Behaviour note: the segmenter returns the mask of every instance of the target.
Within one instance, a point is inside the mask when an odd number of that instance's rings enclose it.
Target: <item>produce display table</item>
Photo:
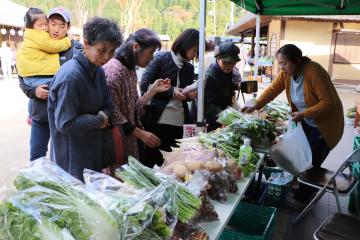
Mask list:
[[[238,188],[238,192],[235,194],[227,194],[227,203],[219,203],[221,202],[211,200],[211,202],[214,206],[217,213],[218,213],[219,219],[220,220],[212,222],[201,224],[207,232],[210,240],[214,240],[219,238],[238,205],[243,196],[250,184],[255,175],[255,172],[252,172],[250,176],[246,177],[242,177],[237,183]],[[264,154],[260,154],[260,159],[257,166],[257,170],[262,164],[264,159]]]

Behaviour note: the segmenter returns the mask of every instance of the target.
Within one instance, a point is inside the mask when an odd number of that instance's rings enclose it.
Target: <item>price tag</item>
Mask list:
[[[183,138],[188,138],[192,137],[197,136],[202,132],[206,132],[206,128],[199,127],[195,124],[184,124],[183,127]]]

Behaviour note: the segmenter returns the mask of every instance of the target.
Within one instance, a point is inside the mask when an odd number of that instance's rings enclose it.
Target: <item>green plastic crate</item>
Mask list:
[[[229,227],[225,228],[223,232],[220,237],[220,240],[271,240],[273,232],[274,224],[275,220],[276,208],[270,207],[266,207],[258,205],[251,204],[243,202],[240,203],[235,211],[228,224]]]
[[[287,195],[290,189],[290,183],[289,183],[285,185],[281,185],[269,183],[265,183],[267,186],[267,192],[264,199],[264,205],[266,206],[270,206],[277,207],[281,205],[285,202],[286,198]]]
[[[290,183],[289,183],[285,185],[281,185],[265,182],[267,183],[262,183],[265,187],[266,185],[267,191],[264,200],[264,205],[277,207],[283,204],[290,189]],[[265,165],[264,170],[264,174],[267,180],[271,175],[273,173],[279,173],[283,172],[283,170],[277,167],[266,167]]]
[[[360,147],[360,135],[356,136],[355,136],[354,140],[353,149],[354,150]]]
[[[268,179],[271,175],[271,173],[281,172],[284,170],[282,170],[278,167],[272,167],[264,166],[263,173],[266,179]]]

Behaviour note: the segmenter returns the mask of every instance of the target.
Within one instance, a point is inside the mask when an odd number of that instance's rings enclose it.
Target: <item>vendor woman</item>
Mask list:
[[[312,164],[314,169],[319,168],[329,153],[338,143],[343,135],[344,125],[343,109],[341,101],[329,75],[323,67],[319,64],[302,55],[302,51],[296,46],[292,44],[286,44],[277,51],[276,55],[281,71],[277,78],[273,82],[256,101],[256,105],[246,106],[241,111],[248,112],[252,112],[260,109],[275,98],[285,89],[287,98],[292,110],[292,120],[301,123],[312,151]],[[294,195],[295,199],[305,202],[309,201],[311,196],[308,191],[299,191],[305,188],[300,186],[299,190]]]
[[[240,50],[234,43],[228,42],[226,43],[222,43],[215,49],[214,56],[217,60],[207,68],[205,83],[206,81],[204,100],[204,115],[208,125],[208,131],[211,131],[221,126],[220,124],[216,122],[218,114],[229,106],[232,106],[234,95],[235,97],[235,92],[239,87],[241,77],[235,66],[240,60],[239,56]]]

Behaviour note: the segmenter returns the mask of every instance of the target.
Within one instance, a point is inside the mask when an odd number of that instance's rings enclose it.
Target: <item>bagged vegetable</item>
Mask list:
[[[263,113],[265,114],[266,119],[267,119],[275,124],[282,123],[280,122],[285,121],[290,118],[291,109],[287,102],[277,101],[272,101],[263,107],[262,112]]]
[[[120,182],[117,180],[109,176],[86,169],[84,172],[84,178],[87,185],[107,194],[120,204],[116,207],[118,214],[122,216],[121,223],[124,239],[137,239],[141,237],[146,238],[152,236],[152,239],[166,239],[170,237],[177,221],[176,216],[168,216],[166,213],[165,208],[175,204],[168,196],[166,192],[167,182],[165,182],[154,188],[148,189],[137,190],[130,186]]]
[[[32,210],[34,209],[24,209],[16,203],[16,200],[10,198],[0,203],[0,239],[3,240],[17,239],[18,240],[75,240],[67,228],[58,226],[54,221],[46,217],[42,217],[41,215],[36,216]]]
[[[166,167],[166,166],[180,161],[181,162],[189,162],[200,161],[205,162],[209,160],[211,160],[215,157],[215,153],[213,149],[209,149],[205,147],[200,143],[196,144],[183,144],[178,148],[174,148],[173,147],[172,152],[161,151],[162,154],[165,161],[162,167]]]
[[[107,210],[114,202],[101,192],[94,191],[85,187],[83,183],[68,174],[52,162],[42,159],[32,162],[28,168],[20,170],[14,181],[14,185],[17,191],[16,195],[11,198],[13,205],[21,209],[26,213],[30,213],[33,218],[42,225],[43,222],[48,222],[56,224],[61,229],[66,228],[75,239],[120,239],[120,234],[117,223],[113,215]],[[99,204],[101,198],[101,204]]]
[[[165,209],[173,216],[177,216],[179,220],[183,222],[187,222],[191,220],[197,213],[201,206],[201,201],[195,196],[185,187],[177,182],[165,176],[159,177],[153,170],[146,167],[139,162],[137,160],[130,156],[128,160],[129,164],[128,166],[123,166],[115,171],[115,175],[125,182],[139,189],[144,188],[153,188],[159,185],[164,182],[167,182],[166,190],[167,197],[176,203],[169,205]]]
[[[206,192],[207,192],[208,187],[209,187],[206,175],[201,172],[202,171],[197,171],[187,183],[187,189],[189,189],[194,195],[199,197],[200,198],[202,202],[201,207],[197,214],[192,220],[194,222],[207,222],[214,221],[218,220],[218,215],[214,208],[214,206],[209,200]]]
[[[208,240],[209,238],[209,236],[207,232],[200,227],[202,226],[191,224],[187,224],[180,222],[178,222],[175,228],[175,230],[171,240]]]
[[[221,124],[226,126],[231,124],[237,120],[242,118],[242,113],[235,109],[236,108],[229,107],[227,108],[218,114],[218,119],[217,121]]]

